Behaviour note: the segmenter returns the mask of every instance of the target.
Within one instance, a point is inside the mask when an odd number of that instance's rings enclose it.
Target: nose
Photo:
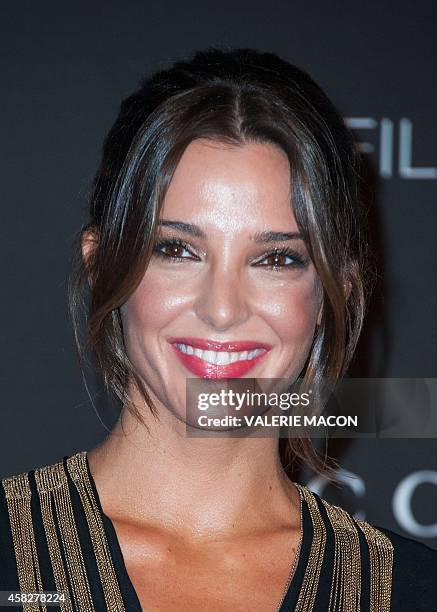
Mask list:
[[[250,313],[247,291],[237,271],[222,267],[220,268],[210,269],[207,278],[202,279],[202,285],[197,299],[195,305],[195,311],[198,318],[211,328],[218,331],[225,331],[246,321]]]

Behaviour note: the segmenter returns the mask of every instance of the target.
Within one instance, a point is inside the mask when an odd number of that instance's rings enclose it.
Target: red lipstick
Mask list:
[[[238,341],[220,342],[211,340],[189,337],[171,337],[166,339],[172,346],[177,356],[184,366],[191,372],[198,376],[209,379],[226,378],[238,378],[243,376],[271,350],[271,345],[262,342],[250,341]],[[196,349],[200,349],[205,351],[224,352],[237,352],[252,351],[256,349],[263,349],[263,352],[251,359],[245,359],[222,365],[210,363],[195,354],[190,354],[183,352],[177,345],[180,344],[188,345]]]

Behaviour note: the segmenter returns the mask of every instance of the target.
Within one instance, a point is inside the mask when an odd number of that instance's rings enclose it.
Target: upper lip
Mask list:
[[[240,352],[247,350],[253,350],[259,348],[265,348],[268,352],[272,347],[268,344],[263,342],[251,341],[236,341],[220,342],[201,338],[187,337],[171,337],[166,339],[173,344],[186,344],[195,348],[204,349],[202,350],[225,351],[229,352],[236,351]]]

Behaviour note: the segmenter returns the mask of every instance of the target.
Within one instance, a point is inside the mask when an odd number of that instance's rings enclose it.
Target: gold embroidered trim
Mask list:
[[[382,532],[363,520],[356,520],[356,522],[364,534],[369,548],[370,564],[370,612],[390,612],[391,595],[392,585],[393,555],[394,548],[390,539]]]
[[[303,539],[303,506],[304,502],[302,493],[300,488],[298,488],[299,497],[300,515],[300,522],[301,534],[298,546],[292,566],[288,577],[282,593],[281,599],[276,608],[275,612],[280,612],[283,606],[289,589],[295,574],[300,559]]]
[[[40,502],[41,513],[56,589],[69,594],[68,602],[59,602],[62,612],[71,612],[78,610],[89,612],[95,611],[80,540],[78,534],[68,480],[63,461],[54,464],[35,469],[35,480]],[[24,592],[36,592],[44,590],[40,574],[37,551],[31,513],[31,488],[27,472],[6,478],[2,480],[8,507],[20,588]],[[79,495],[88,525],[90,537],[100,577],[105,601],[108,611],[115,612],[126,612],[102,521],[87,472],[86,450],[67,458],[67,468]],[[33,603],[23,607],[25,612],[48,612],[45,605]]]
[[[313,526],[314,533],[306,569],[299,594],[297,603],[295,608],[295,612],[309,612],[313,610],[314,604],[319,583],[322,564],[324,556],[326,541],[326,528],[317,505],[316,499],[309,489],[295,482],[295,484],[302,494],[308,506]]]
[[[359,533],[350,515],[340,507],[330,504],[322,499],[325,508],[334,533],[334,563],[329,605],[329,611],[354,612],[360,609],[361,587],[361,563]]]
[[[31,489],[27,472],[2,479],[2,484],[5,491],[15,553],[20,591],[27,592],[38,592],[43,590],[33,527],[31,509]],[[23,612],[47,612],[46,606],[42,604],[32,603],[23,605]]]
[[[67,464],[70,475],[77,488],[85,513],[93,546],[97,564],[102,584],[106,604],[111,612],[125,612],[125,609],[111,555],[105,533],[101,515],[93,492],[87,469],[86,456],[86,451],[81,451],[67,459]]]
[[[62,604],[63,611],[70,612],[78,606],[85,605],[87,610],[94,610],[85,564],[77,531],[67,479],[62,461],[35,470],[35,478],[40,501],[41,513],[56,586],[58,590],[68,592],[71,600]],[[55,526],[55,513],[58,522],[61,541],[71,585],[71,591],[68,587],[67,577],[64,564],[61,555],[59,538]]]

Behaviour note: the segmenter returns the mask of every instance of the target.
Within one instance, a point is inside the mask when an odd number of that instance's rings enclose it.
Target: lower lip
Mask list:
[[[243,376],[253,368],[269,351],[264,352],[251,360],[242,360],[225,365],[217,365],[209,363],[202,359],[194,355],[189,355],[183,352],[174,344],[172,344],[173,349],[181,362],[189,371],[198,376],[209,379],[215,379],[238,378]]]

